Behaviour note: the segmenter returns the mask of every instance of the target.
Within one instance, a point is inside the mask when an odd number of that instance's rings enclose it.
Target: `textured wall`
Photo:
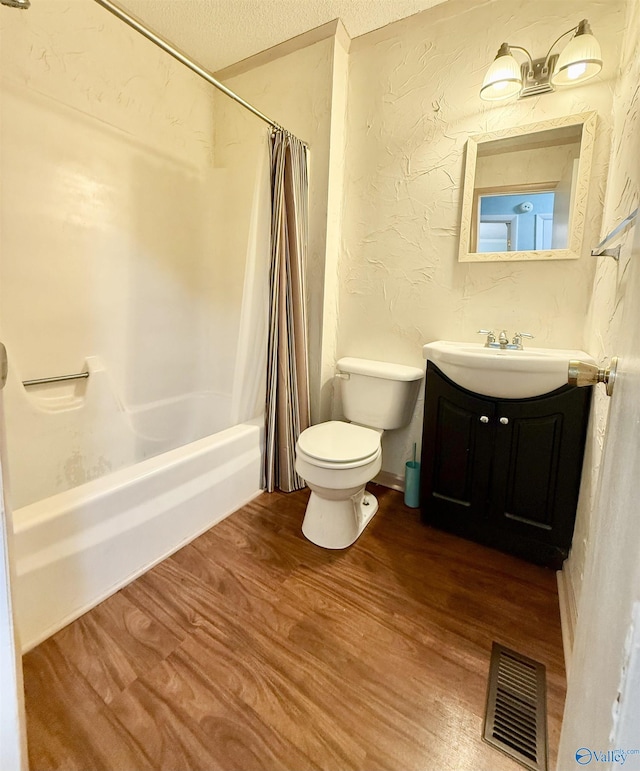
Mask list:
[[[640,323],[640,236],[638,224],[611,244],[624,243],[619,264],[606,257],[598,258],[589,322],[593,353],[607,360],[613,355],[621,355],[620,377],[613,398],[606,397],[601,386],[597,386],[590,440],[591,463],[584,473],[582,505],[577,519],[572,552],[564,570],[578,599],[578,623],[569,676],[565,714],[559,752],[558,768],[574,768],[576,748],[586,746],[602,752],[608,749],[635,749],[638,745],[638,676],[633,677],[633,659],[638,660],[638,615],[640,587],[638,555],[640,548],[637,496],[640,361],[638,339]],[[639,205],[640,197],[640,2],[629,0],[625,39],[621,51],[620,71],[614,94],[612,150],[602,229],[603,237]],[[600,472],[600,459],[605,430],[610,430]],[[618,724],[621,712],[626,713],[626,724]],[[608,408],[614,410],[607,427]],[[627,757],[629,768],[635,762]]]
[[[532,3],[521,0],[499,0],[486,4],[453,0],[448,3],[354,40],[351,47],[343,244],[340,266],[340,320],[337,355],[361,356],[423,366],[420,346],[435,339],[474,340],[479,327],[525,331],[535,334],[534,345],[581,348],[586,344],[583,333],[596,264],[587,254],[598,238],[611,127],[611,97],[623,21],[623,2],[587,2],[578,9],[570,1]],[[577,261],[458,264],[457,259],[461,190],[465,142],[468,135],[596,109],[599,119],[582,259]],[[540,57],[561,32],[573,26],[587,15],[602,46],[606,65],[598,78],[580,87],[501,105],[481,102],[478,93],[485,72],[502,40],[522,45]],[[385,437],[384,469],[400,475],[414,441],[419,442],[422,421],[418,409],[411,428]]]
[[[634,0],[629,0],[625,39],[613,98],[613,131],[611,153],[600,236],[604,237],[632,212],[640,201],[640,174],[637,137],[640,132],[640,100],[638,89],[640,78],[640,4]],[[623,246],[619,263],[608,257],[597,258],[592,295],[587,318],[586,345],[597,361],[602,364],[617,354],[621,337],[638,331],[621,328],[633,230],[628,230],[620,240]],[[570,590],[574,593],[576,607],[579,607],[585,563],[595,533],[600,525],[594,508],[598,476],[610,401],[601,386],[595,390],[584,468],[581,497],[576,524],[571,555],[565,566],[569,579]]]

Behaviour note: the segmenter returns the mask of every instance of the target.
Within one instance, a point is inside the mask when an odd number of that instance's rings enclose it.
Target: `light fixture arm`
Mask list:
[[[498,52],[498,56],[505,55],[509,55],[512,50],[518,50],[524,52],[526,56],[528,61],[529,71],[528,76],[531,77],[533,76],[533,60],[531,55],[527,49],[520,46],[515,45],[511,45],[507,43],[503,43],[500,48]]]
[[[562,38],[572,33],[581,34],[587,33],[592,34],[587,20],[583,19],[579,24],[561,34],[553,43],[549,49],[545,59],[542,72],[546,73],[548,70],[549,60],[551,56],[553,49]]]

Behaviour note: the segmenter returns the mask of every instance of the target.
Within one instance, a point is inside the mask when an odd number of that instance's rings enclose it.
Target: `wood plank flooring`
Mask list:
[[[23,657],[31,771],[74,770],[304,771],[314,769],[333,771],[515,771],[520,766],[481,740],[491,643],[494,639],[547,665],[551,768],[555,765],[565,686],[555,573],[421,525],[417,511],[404,507],[400,493],[371,485],[380,502],[380,511],[355,545],[339,553],[320,549],[304,539],[300,530],[308,492],[263,495]]]

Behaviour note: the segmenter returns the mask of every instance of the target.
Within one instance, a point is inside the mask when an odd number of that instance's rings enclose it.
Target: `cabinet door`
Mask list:
[[[490,516],[494,530],[507,540],[514,539],[514,545],[526,539],[532,543],[546,544],[557,548],[560,556],[565,556],[571,543],[579,488],[591,389],[567,389],[550,395],[521,402],[499,402],[497,406],[495,444],[490,493]]]
[[[479,537],[486,527],[488,483],[490,474],[491,452],[495,427],[493,418],[495,409],[493,401],[472,394],[454,385],[432,363],[428,361],[421,465],[422,471],[422,513],[424,521],[469,537]]]

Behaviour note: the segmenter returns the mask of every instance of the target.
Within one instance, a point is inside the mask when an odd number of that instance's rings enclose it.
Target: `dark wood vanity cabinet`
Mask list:
[[[578,496],[591,394],[591,388],[573,388],[566,386],[543,396],[518,400],[485,397],[460,388],[429,361],[427,371],[421,469],[421,509],[424,522],[537,563],[560,568],[571,544]]]

